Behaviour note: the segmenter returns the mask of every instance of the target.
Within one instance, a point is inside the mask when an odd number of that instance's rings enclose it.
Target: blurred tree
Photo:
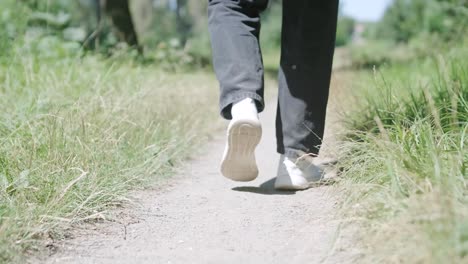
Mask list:
[[[112,23],[115,28],[116,34],[119,40],[126,42],[130,46],[135,47],[139,47],[138,39],[132,18],[130,11],[129,4],[129,0],[101,0],[101,5],[96,6],[103,6],[106,14],[110,16]]]
[[[80,13],[81,15],[79,19],[85,25],[85,29],[88,35],[83,44],[84,47],[89,48],[99,48],[101,43],[103,39],[103,28],[102,11],[101,4],[99,0],[79,0]]]
[[[207,18],[206,9],[207,11],[207,1],[197,2],[199,1],[195,1],[191,0],[193,1],[186,1],[187,8],[188,12],[189,17],[190,16],[192,24],[192,31],[197,32],[201,32],[206,30]]]
[[[407,42],[416,37],[422,34],[437,34],[437,36],[447,40],[459,37],[461,33],[465,32],[468,19],[468,1],[464,0],[394,0],[393,4],[389,7],[381,22],[379,22],[375,31],[376,38],[383,39],[390,39],[399,42]]]
[[[278,0],[270,1],[269,8],[262,13],[262,30],[260,36],[261,37],[262,49],[267,53],[272,52],[276,52],[280,49],[281,43],[282,14],[282,2]]]
[[[191,24],[189,20],[188,12],[186,12],[188,6],[187,4],[188,0],[176,0],[175,3],[175,10],[176,18],[177,30],[180,37],[179,37],[182,46],[185,46],[189,33],[190,35],[191,28]]]
[[[336,35],[336,46],[343,46],[351,42],[353,35],[356,23],[355,23],[354,19],[348,17],[342,16],[338,19],[338,23]]]
[[[132,14],[133,22],[135,26],[135,30],[137,31],[138,39],[139,43],[142,44],[146,41],[147,35],[151,29],[151,25],[154,19],[153,0],[133,0],[129,2],[130,6],[130,10]]]

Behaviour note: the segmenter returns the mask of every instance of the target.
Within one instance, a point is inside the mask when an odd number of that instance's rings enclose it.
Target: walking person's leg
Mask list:
[[[224,176],[234,180],[243,181],[253,180],[258,174],[254,153],[255,148],[261,138],[261,128],[257,113],[264,109],[263,92],[264,85],[263,72],[263,66],[259,42],[260,20],[259,14],[268,5],[268,0],[209,0],[208,10],[209,16],[209,28],[211,39],[214,69],[221,86],[220,103],[221,115],[227,119],[232,119],[228,128],[228,141],[221,165],[221,170]]]
[[[317,180],[322,176],[319,168],[299,158],[307,154],[318,154],[323,137],[334,49],[338,8],[338,0],[317,1],[303,0],[283,1],[283,19],[281,64],[279,76],[279,100],[277,118],[277,140],[278,152],[283,154],[275,187],[282,189],[303,189],[308,187],[310,181]]]

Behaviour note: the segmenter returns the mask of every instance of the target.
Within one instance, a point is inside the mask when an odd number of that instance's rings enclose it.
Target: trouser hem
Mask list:
[[[277,151],[280,155],[281,154],[290,159],[297,159],[302,157],[306,155],[315,156],[319,155],[318,154],[318,147],[316,147],[317,151],[306,151],[290,148],[278,148]]]
[[[247,98],[251,98],[251,99],[255,100],[256,105],[258,113],[262,112],[264,109],[264,100],[261,96],[256,93],[248,92],[242,92],[224,99],[221,101],[220,106],[221,110],[220,113],[222,117],[228,120],[232,119],[231,110],[232,104],[239,102]]]

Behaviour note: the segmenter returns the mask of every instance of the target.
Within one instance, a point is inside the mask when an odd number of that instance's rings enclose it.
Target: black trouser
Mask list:
[[[318,153],[323,135],[334,48],[338,8],[338,0],[283,0],[282,44],[279,77],[279,100],[276,124],[277,128],[277,148],[278,152],[293,158],[304,153]],[[255,99],[259,113],[264,109],[263,91],[264,87],[262,55],[259,44],[260,24],[259,14],[268,6],[268,0],[209,0],[208,9],[214,68],[221,87],[220,105],[222,116],[227,119],[231,119],[230,111],[232,104],[247,98]]]

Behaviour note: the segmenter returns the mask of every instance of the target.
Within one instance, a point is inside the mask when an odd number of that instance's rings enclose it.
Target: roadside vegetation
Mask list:
[[[53,19],[64,15],[54,15],[66,10],[59,5],[43,7],[48,3],[62,3],[66,8],[68,1],[29,1],[32,6],[15,0],[0,1],[0,213],[0,263],[23,262],[25,253],[45,248],[47,241],[60,239],[67,235],[66,229],[75,224],[105,219],[107,210],[126,201],[129,190],[143,188],[171,175],[182,161],[197,152],[197,147],[204,143],[212,131],[218,127],[217,100],[217,84],[211,73],[195,69],[196,61],[183,59],[193,57],[172,39],[159,40],[160,48],[142,58],[131,48],[112,46],[98,50],[86,49],[79,40],[64,39],[62,26],[57,28],[48,23],[31,21],[38,13],[35,8],[49,8],[50,13],[40,13],[42,18]]]
[[[1,0],[0,5],[0,263],[23,262],[25,254],[45,248],[47,241],[65,238],[66,229],[76,224],[105,219],[107,210],[126,202],[129,191],[150,185],[172,174],[177,166],[196,151],[218,124],[216,82],[211,72],[204,71],[210,60],[209,40],[206,30],[205,4],[194,1],[172,1],[177,6],[170,6],[168,1],[131,1],[142,5],[131,6],[138,42],[132,42],[107,18],[97,21],[95,0],[68,1],[62,0]],[[353,79],[353,93],[357,98],[347,114],[348,131],[341,144],[340,165],[343,174],[342,187],[348,192],[343,205],[345,217],[358,226],[360,256],[357,263],[462,263],[468,259],[468,191],[467,183],[468,77],[467,3],[463,0],[395,0],[381,22],[367,25],[363,43],[353,43],[356,22],[349,18],[340,17],[336,44],[348,50]],[[272,1],[269,11],[265,13],[262,40],[267,72],[276,74],[280,42],[281,1]]]
[[[87,220],[105,218],[105,210],[124,201],[128,190],[143,187],[159,179],[169,176],[180,162],[196,152],[197,148],[217,126],[216,96],[216,84],[211,75],[204,73],[166,73],[155,67],[142,67],[129,62],[109,62],[93,56],[80,60],[66,57],[47,62],[24,54],[17,53],[10,64],[0,66],[0,262],[10,261],[26,250],[35,248],[42,239],[59,239],[65,234],[60,231],[67,226]]]
[[[365,42],[351,47],[351,58],[356,77],[353,86],[353,93],[357,98],[350,103],[355,106],[347,113],[348,131],[341,145],[342,186],[348,192],[342,207],[348,221],[359,226],[355,232],[358,236],[360,254],[356,260],[357,263],[465,263],[468,259],[468,150],[468,55],[466,31],[468,9],[465,1],[395,1],[381,22],[370,26],[378,29],[367,36]]]
[[[170,176],[183,161],[195,154],[212,132],[219,128],[218,99],[218,85],[210,67],[211,53],[207,27],[206,2],[181,0],[175,1],[162,0],[118,1],[82,0],[78,1],[58,0],[1,0],[0,5],[0,263],[24,263],[25,256],[53,247],[53,241],[66,238],[68,228],[90,221],[102,220],[108,216],[107,211],[128,201],[127,196],[129,191],[148,186]],[[266,40],[276,40],[265,46],[271,65],[277,65],[281,14],[278,0],[273,0],[270,15],[265,14],[266,28],[262,37]]]

